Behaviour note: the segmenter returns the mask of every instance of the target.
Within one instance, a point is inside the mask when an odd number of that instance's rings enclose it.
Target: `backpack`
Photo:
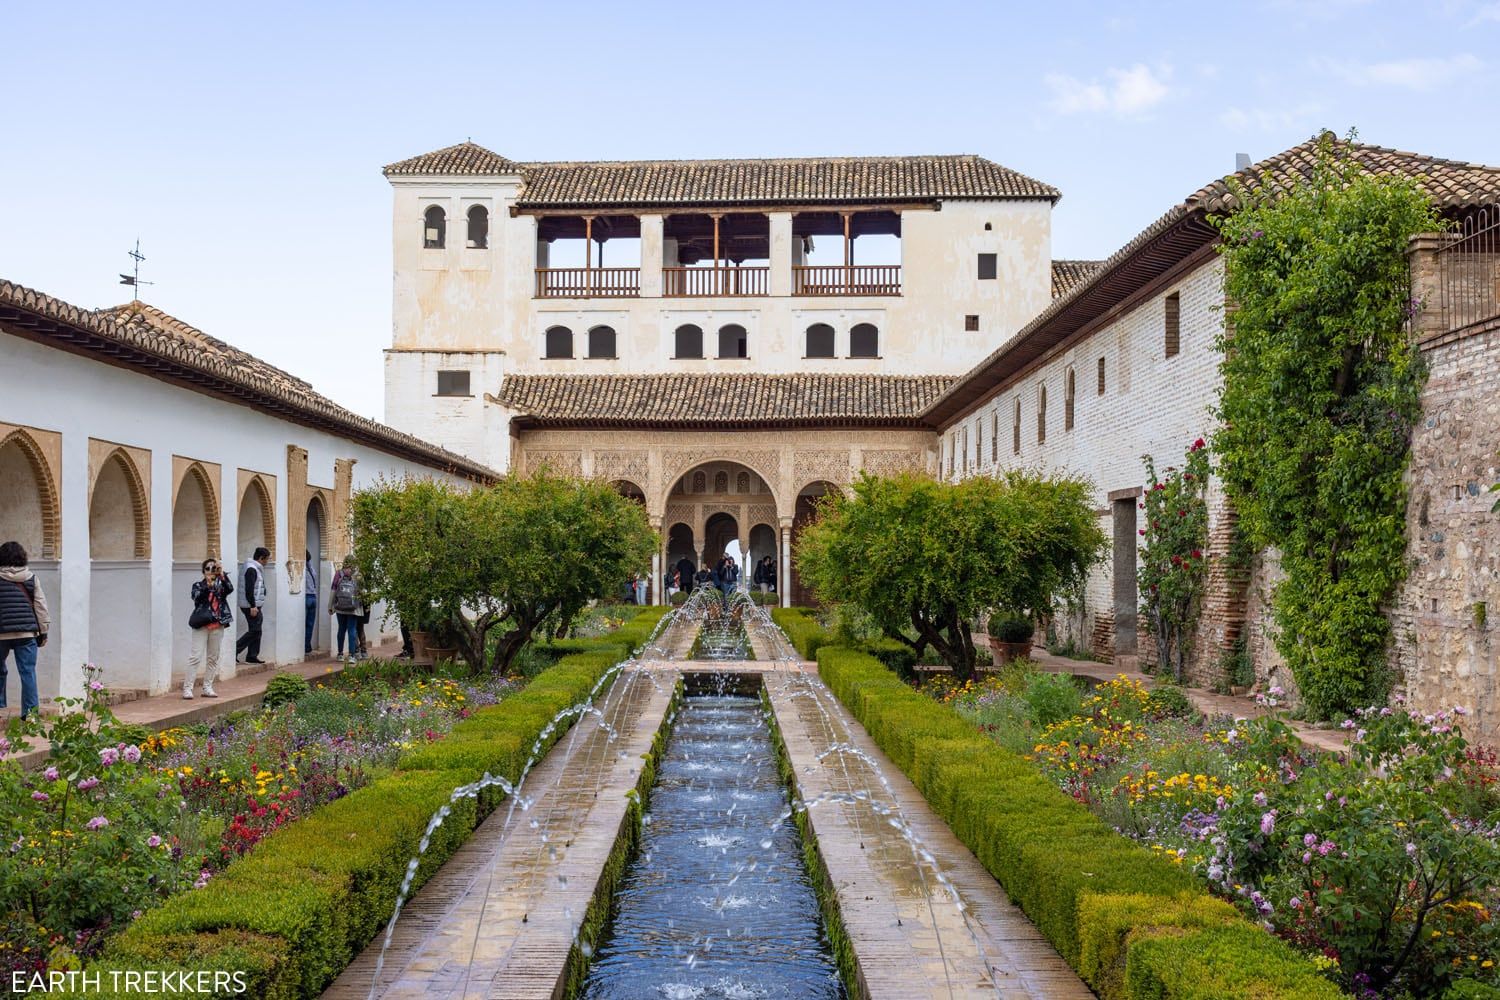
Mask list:
[[[341,573],[334,586],[333,607],[336,612],[343,613],[355,613],[359,611],[358,586],[354,573]]]

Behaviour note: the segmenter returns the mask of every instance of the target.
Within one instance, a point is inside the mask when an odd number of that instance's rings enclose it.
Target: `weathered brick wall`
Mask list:
[[[1421,418],[1414,432],[1409,473],[1408,554],[1410,574],[1392,607],[1394,634],[1389,665],[1413,705],[1426,710],[1461,704],[1475,713],[1469,734],[1489,743],[1500,741],[1500,706],[1497,702],[1497,630],[1500,626],[1500,515],[1490,512],[1496,496],[1487,492],[1500,475],[1500,318],[1452,334],[1428,338],[1423,354],[1429,368]]]

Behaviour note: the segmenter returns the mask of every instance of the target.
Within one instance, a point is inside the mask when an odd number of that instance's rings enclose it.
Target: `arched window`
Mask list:
[[[1097,362],[1097,395],[1104,395],[1106,388],[1105,357],[1100,357]]]
[[[705,473],[701,471],[696,471],[693,477],[693,493],[703,493],[706,489],[706,477]]]
[[[601,325],[588,330],[588,357],[595,359],[607,359],[616,357],[616,332],[611,326]]]
[[[879,358],[879,334],[876,326],[868,323],[861,323],[853,326],[850,332],[850,342],[849,357],[854,358]]]
[[[719,329],[719,350],[718,357],[723,358],[748,358],[747,330],[742,326],[737,324],[729,324]]]
[[[686,324],[677,328],[675,334],[674,357],[681,359],[697,359],[703,357],[703,331],[698,325]]]
[[[1018,396],[1014,404],[1013,438],[1012,442],[1013,446],[1013,454],[1018,455],[1021,453],[1021,426],[1022,410],[1020,398]]]
[[[833,358],[835,354],[835,330],[831,325],[823,323],[816,323],[809,326],[806,331],[806,346],[805,355],[809,358]]]
[[[573,340],[572,331],[566,326],[555,326],[547,329],[545,336],[545,357],[549,359],[564,359],[573,357]]]
[[[446,244],[446,218],[444,210],[440,206],[434,205],[427,208],[424,213],[423,236],[423,247],[427,249],[444,249]]]
[[[750,492],[750,482],[748,472],[742,471],[738,473],[736,481],[737,491],[742,494],[746,494]]]
[[[1075,422],[1075,374],[1073,369],[1069,368],[1066,373],[1065,386],[1065,432],[1073,429]]]
[[[486,249],[488,245],[489,215],[487,208],[481,205],[473,205],[467,212],[467,246],[472,249]]]
[[[1038,391],[1037,439],[1039,444],[1045,442],[1046,433],[1047,394],[1045,385],[1040,385]]]
[[[724,471],[720,471],[715,473],[714,484],[714,493],[728,493],[728,474]]]
[[[992,415],[991,452],[991,462],[998,462],[999,450],[998,440],[999,428],[998,408]]]

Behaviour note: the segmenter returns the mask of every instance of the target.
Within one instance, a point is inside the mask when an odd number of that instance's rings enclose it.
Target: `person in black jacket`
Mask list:
[[[680,584],[683,591],[690,594],[694,585],[696,568],[694,562],[686,557],[678,561],[676,568],[680,575]]]
[[[19,677],[21,690],[21,715],[23,719],[39,712],[39,697],[35,671],[38,649],[47,644],[50,616],[45,596],[35,574],[28,567],[28,554],[18,541],[6,541],[0,548],[0,710],[7,706],[6,686],[7,662],[13,655]]]
[[[246,654],[246,663],[259,664],[264,662],[259,657],[264,621],[264,609],[267,593],[264,578],[264,566],[270,554],[268,549],[262,546],[256,548],[242,569],[238,603],[244,614],[247,631],[236,641],[235,656],[237,662],[241,652]]]
[[[217,560],[211,558],[203,561],[201,568],[203,577],[192,584],[191,595],[194,606],[188,622],[192,632],[192,643],[188,665],[183,684],[183,699],[192,699],[198,669],[206,654],[208,659],[204,672],[202,692],[205,697],[215,698],[214,683],[218,677],[222,638],[225,630],[233,626],[233,613],[229,600],[235,589]]]

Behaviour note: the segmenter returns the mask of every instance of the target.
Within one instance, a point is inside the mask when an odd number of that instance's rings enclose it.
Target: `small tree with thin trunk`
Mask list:
[[[543,475],[506,477],[490,487],[467,490],[428,480],[382,482],[355,495],[353,509],[355,551],[369,591],[391,602],[410,628],[445,622],[456,631],[461,653],[475,667],[504,673],[522,647],[548,622],[577,613],[589,600],[613,593],[634,569],[649,561],[656,544],[643,510],[604,483]]]
[[[798,570],[822,602],[855,604],[871,613],[885,633],[921,653],[930,645],[961,679],[972,677],[977,662],[971,623],[993,609],[1030,618],[1050,611],[1059,600],[1069,600],[1080,592],[1089,567],[1103,557],[1107,541],[1093,511],[1091,486],[1083,479],[1012,470],[995,478],[977,477],[952,484],[910,474],[889,478],[861,477],[849,498],[837,493],[822,502],[817,520],[801,534],[796,554]]]

